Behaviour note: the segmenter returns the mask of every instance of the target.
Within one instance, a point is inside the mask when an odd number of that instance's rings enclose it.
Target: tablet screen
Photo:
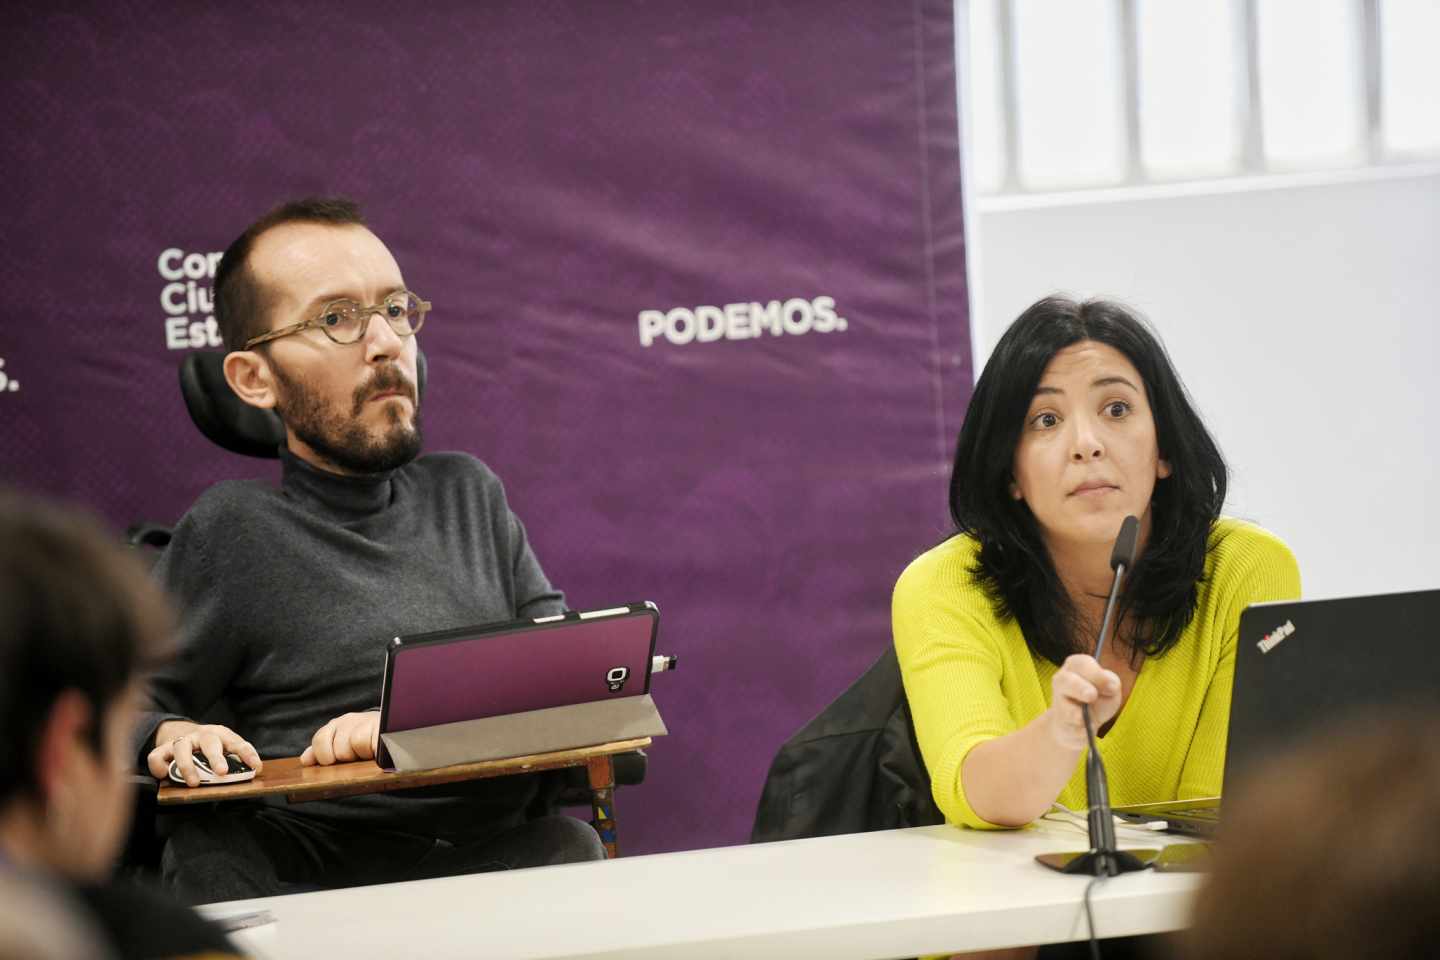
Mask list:
[[[611,615],[542,623],[521,622],[499,630],[451,631],[439,637],[402,639],[392,648],[385,685],[385,732],[389,732],[594,701],[647,694],[658,616],[652,608],[641,608]]]

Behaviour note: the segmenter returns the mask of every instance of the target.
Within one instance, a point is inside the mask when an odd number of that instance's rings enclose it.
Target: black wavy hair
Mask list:
[[[1082,302],[1052,295],[1028,307],[1002,336],[975,387],[957,443],[948,496],[956,532],[974,537],[981,547],[973,572],[988,595],[998,616],[1018,621],[1030,651],[1058,665],[1071,653],[1088,652],[1089,643],[1078,643],[1079,616],[1055,569],[1029,505],[1010,496],[1014,456],[1033,395],[1049,362],[1061,349],[1086,340],[1105,344],[1121,352],[1140,373],[1153,413],[1160,455],[1173,467],[1170,477],[1158,481],[1153,495],[1151,532],[1144,553],[1126,579],[1118,604],[1116,621],[1141,625],[1143,635],[1130,638],[1134,649],[1156,657],[1170,649],[1193,617],[1211,529],[1225,501],[1228,471],[1221,453],[1197,413],[1158,338],[1138,316],[1119,303],[1096,298]]]

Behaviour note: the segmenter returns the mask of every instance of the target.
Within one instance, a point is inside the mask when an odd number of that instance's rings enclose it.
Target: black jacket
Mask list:
[[[854,684],[782,746],[772,763],[759,804],[751,841],[761,842],[944,823],[944,818],[931,796],[930,781],[918,749],[894,650],[891,646]]]

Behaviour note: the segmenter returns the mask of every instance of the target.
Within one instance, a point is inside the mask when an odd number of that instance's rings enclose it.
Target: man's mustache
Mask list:
[[[409,398],[414,406],[418,407],[418,394],[414,384],[397,366],[386,366],[377,370],[368,381],[356,389],[354,396],[353,413],[358,416],[368,400],[379,394],[389,392],[397,392]]]

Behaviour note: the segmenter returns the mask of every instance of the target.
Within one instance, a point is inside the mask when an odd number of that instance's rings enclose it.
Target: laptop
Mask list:
[[[1370,707],[1440,707],[1440,590],[1427,591],[1311,601],[1284,601],[1251,605],[1241,614],[1224,775],[1224,783],[1235,784],[1267,759],[1287,752],[1315,730]],[[1212,837],[1220,822],[1220,797],[1115,807],[1115,815],[1134,821],[1164,821],[1171,832]]]
[[[641,697],[649,694],[659,614],[654,603],[645,602],[607,609],[562,614],[531,620],[521,620],[394,638],[387,647],[381,699],[380,733],[387,734],[560,707]],[[382,736],[379,763],[383,768],[392,765]]]

